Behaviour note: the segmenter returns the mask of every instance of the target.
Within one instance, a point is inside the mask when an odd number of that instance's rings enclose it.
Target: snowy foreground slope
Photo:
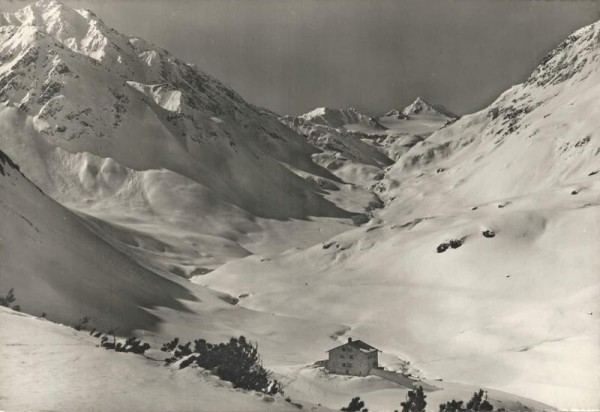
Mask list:
[[[273,397],[234,389],[207,373],[190,368],[180,371],[163,366],[162,362],[134,354],[110,352],[96,346],[98,341],[86,333],[5,309],[0,307],[0,340],[2,347],[0,354],[2,365],[0,369],[0,406],[3,410],[116,411],[250,411],[297,411],[298,408],[288,403],[281,397]],[[325,411],[330,409],[304,403],[304,409],[311,411]]]
[[[600,247],[600,104],[600,22],[577,31],[547,57],[526,82],[505,92],[489,108],[462,118],[409,148],[374,187],[385,205],[368,224],[301,251],[290,253],[265,261],[252,257],[226,264],[207,276],[193,278],[196,282],[234,294],[249,296],[241,301],[245,307],[285,314],[302,313],[304,318],[335,321],[349,326],[348,334],[362,339],[390,354],[409,361],[426,376],[486,385],[537,399],[562,408],[599,409],[600,365],[600,261],[597,251]]]
[[[303,410],[316,411],[340,410],[355,393],[360,393],[372,410],[393,410],[404,399],[407,389],[375,377],[361,379],[337,376],[327,376],[315,369],[294,370],[284,379],[294,383],[287,392],[293,403],[289,403],[281,396],[271,396],[234,389],[227,383],[198,368],[179,369],[165,366],[159,351],[149,352],[144,356],[108,351],[98,346],[98,341],[86,332],[78,332],[71,328],[0,307],[0,357],[3,367],[0,371],[0,407],[6,410],[50,410],[73,411],[91,410],[114,411],[130,410],[135,411],[297,411],[300,404]],[[490,389],[487,394],[494,405],[509,410],[551,410],[547,405]],[[468,399],[475,390],[472,386],[435,381],[440,390],[428,394],[430,405],[436,405],[452,398]],[[321,405],[331,405],[331,409]]]

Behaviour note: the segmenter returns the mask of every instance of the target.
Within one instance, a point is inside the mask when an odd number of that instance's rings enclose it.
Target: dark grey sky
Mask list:
[[[352,106],[374,114],[406,105],[419,95],[435,103],[440,103],[460,114],[474,111],[485,106],[506,88],[523,80],[545,54],[574,30],[600,19],[600,1],[582,0],[241,0],[64,0],[68,4],[92,9],[110,25],[122,32],[139,36],[167,49],[211,74],[238,91],[248,100],[281,113],[297,114],[319,106],[343,107]],[[5,9],[14,9],[21,1],[0,0]]]

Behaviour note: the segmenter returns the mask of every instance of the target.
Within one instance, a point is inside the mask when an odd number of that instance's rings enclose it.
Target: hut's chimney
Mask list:
[[[352,342],[352,338],[350,336],[348,339],[348,343],[351,343]]]

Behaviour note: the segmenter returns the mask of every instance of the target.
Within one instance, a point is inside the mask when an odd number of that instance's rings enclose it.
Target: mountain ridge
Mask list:
[[[368,212],[368,195],[350,204],[336,205],[336,192],[350,187],[328,170],[313,162],[312,157],[319,150],[278,120],[276,115],[246,102],[234,91],[207,74],[136,37],[123,35],[107,27],[91,12],[77,12],[54,0],[43,0],[14,13],[3,14],[0,30],[0,147],[19,163],[24,173],[47,194],[97,223],[103,221],[99,229],[118,235],[114,243],[124,250],[138,254],[139,250],[121,237],[122,229],[131,230],[149,240],[158,235],[173,251],[170,264],[156,263],[163,258],[153,250],[146,250],[147,257],[160,266],[157,270],[187,273],[209,270],[228,259],[242,256],[265,246],[291,247],[295,240],[285,239],[280,229],[293,220],[297,226],[313,227],[315,218],[327,220],[330,234],[343,229]],[[183,222],[190,212],[197,217],[192,224]]]

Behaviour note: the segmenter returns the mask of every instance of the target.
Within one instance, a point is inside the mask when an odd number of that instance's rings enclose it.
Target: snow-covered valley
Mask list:
[[[73,9],[54,0],[43,0],[0,18],[0,296],[13,289],[21,313],[0,307],[0,410],[298,410],[297,401],[309,410],[338,410],[359,395],[371,411],[395,411],[412,388],[376,376],[356,377],[328,374],[322,364],[328,350],[354,337],[380,349],[379,362],[387,371],[397,371],[426,387],[428,412],[450,399],[467,399],[481,387],[496,410],[600,409],[600,133],[600,22],[581,29],[556,48],[522,84],[513,86],[482,111],[460,117],[419,97],[410,105],[375,117],[354,109],[317,108],[301,116],[282,116],[253,105],[214,78],[141,39],[115,32],[91,11]],[[241,334],[258,344],[264,364],[284,386],[285,397],[238,390],[204,370],[166,367],[154,358],[162,344],[174,338],[223,342]],[[105,352],[89,334],[70,329],[85,315],[94,328],[140,337],[154,348],[144,356]]]

